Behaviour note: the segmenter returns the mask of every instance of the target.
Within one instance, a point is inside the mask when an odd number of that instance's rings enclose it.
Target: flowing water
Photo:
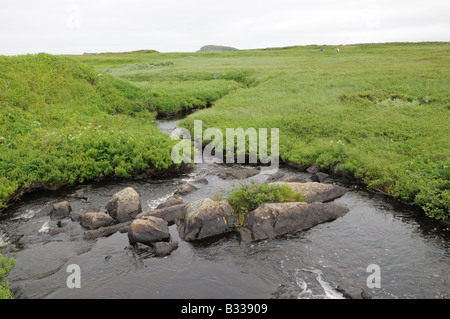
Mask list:
[[[382,195],[367,192],[355,186],[347,185],[348,193],[335,201],[344,203],[351,209],[345,216],[328,223],[324,223],[307,230],[273,239],[241,244],[234,234],[195,243],[186,242],[180,239],[175,226],[169,227],[173,240],[178,240],[179,247],[168,256],[157,257],[140,254],[129,248],[127,233],[116,233],[108,237],[91,240],[83,240],[84,229],[78,223],[67,219],[58,224],[51,220],[48,214],[53,203],[68,199],[74,211],[91,207],[103,210],[111,195],[131,185],[140,195],[143,210],[155,208],[184,183],[206,177],[208,184],[195,184],[199,189],[185,196],[184,202],[211,196],[236,182],[222,180],[214,174],[220,166],[232,169],[236,165],[212,164],[202,163],[186,174],[170,178],[111,183],[100,183],[52,192],[39,192],[28,195],[0,215],[0,254],[15,257],[17,264],[7,278],[15,298],[336,298],[368,296],[374,298],[450,298],[450,229],[441,223],[428,219],[407,205],[400,204]],[[81,288],[69,289],[66,282],[71,273],[66,270],[70,264],[80,265]],[[379,285],[370,287],[374,273],[367,268],[371,265],[379,266]],[[178,121],[159,122],[160,129],[168,133],[177,126]],[[299,174],[294,168],[281,167],[280,171],[289,174]],[[252,178],[263,182],[269,177],[261,174]],[[327,183],[340,183],[329,178]]]

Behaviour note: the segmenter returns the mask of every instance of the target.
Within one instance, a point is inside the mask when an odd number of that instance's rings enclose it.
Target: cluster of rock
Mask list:
[[[230,204],[225,200],[216,201],[210,198],[206,198],[188,203],[184,203],[180,194],[185,194],[196,189],[192,184],[186,184],[182,187],[171,197],[154,209],[142,212],[140,196],[133,188],[129,187],[113,195],[106,205],[106,213],[95,209],[89,209],[78,212],[72,212],[68,201],[55,204],[51,212],[52,218],[58,219],[69,216],[74,221],[79,221],[82,226],[87,229],[82,236],[86,239],[93,239],[104,236],[108,236],[116,232],[127,232],[129,243],[138,249],[147,251],[159,256],[170,254],[179,244],[171,239],[168,226],[175,224],[181,239],[187,241],[195,241],[232,232],[236,232],[241,241],[252,241],[265,239],[310,228],[320,223],[330,221],[342,216],[348,212],[348,208],[343,204],[332,201],[346,193],[345,188],[331,184],[324,184],[316,182],[304,182],[300,176],[288,176],[273,183],[289,185],[294,191],[300,192],[307,202],[267,203],[246,214],[242,225],[237,226],[237,216]]]

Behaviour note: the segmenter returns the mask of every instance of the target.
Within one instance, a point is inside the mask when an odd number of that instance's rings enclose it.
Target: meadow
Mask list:
[[[225,128],[280,128],[280,159],[301,168],[316,164],[326,171],[352,177],[366,186],[422,208],[429,217],[447,219],[450,205],[449,115],[450,109],[450,43],[391,43],[387,44],[362,44],[341,46],[338,54],[335,46],[306,46],[223,52],[163,53],[144,51],[57,57],[48,56],[0,57],[0,118],[1,136],[0,199],[5,199],[37,182],[44,185],[55,185],[67,182],[78,182],[108,175],[131,176],[137,172],[152,167],[163,170],[171,166],[170,149],[173,142],[158,133],[153,120],[158,117],[198,110],[187,117],[180,125],[192,130],[195,119],[203,120],[203,128],[216,127],[225,132]]]

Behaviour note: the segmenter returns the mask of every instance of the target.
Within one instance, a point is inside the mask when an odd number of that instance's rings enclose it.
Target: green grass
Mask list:
[[[16,264],[16,260],[12,257],[13,258],[7,258],[0,254],[0,299],[13,299],[12,295],[9,288],[9,282],[4,280],[5,278]]]
[[[440,219],[448,218],[450,203],[450,126],[450,43],[420,43],[364,44],[340,46],[340,54],[331,46],[325,46],[321,54],[319,46],[309,46],[220,52],[162,53],[151,51],[74,56],[68,58],[40,57],[56,67],[57,73],[49,70],[42,74],[36,57],[0,58],[0,102],[2,106],[0,124],[3,129],[0,140],[2,151],[0,193],[1,198],[36,180],[53,184],[65,180],[82,180],[90,177],[112,173],[127,175],[148,164],[163,168],[170,164],[170,143],[159,134],[152,123],[157,111],[162,115],[204,108],[188,116],[180,125],[193,131],[193,120],[203,120],[203,130],[214,126],[225,132],[225,128],[280,128],[280,160],[304,166],[316,164],[323,169],[352,175],[369,188],[383,191],[395,198],[420,206],[428,216]],[[42,155],[41,150],[48,146],[50,151]],[[68,72],[59,64],[70,65]],[[83,63],[68,63],[69,58]]]
[[[135,173],[150,169],[165,170],[172,165],[170,151],[174,143],[159,131],[154,122],[155,112],[146,106],[145,99],[145,92],[125,81],[102,74],[92,68],[68,58],[40,54],[14,57],[0,57],[0,206],[4,206],[11,200],[32,188],[41,187],[50,187],[72,183],[81,183],[88,180],[106,176],[128,177]]]

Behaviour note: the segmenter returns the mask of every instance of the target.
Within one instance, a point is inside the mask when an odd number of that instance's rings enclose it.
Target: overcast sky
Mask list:
[[[0,54],[6,55],[45,52],[55,54],[81,54],[85,52],[113,52],[152,49],[162,52],[192,52],[207,44],[225,45],[245,49],[314,44],[346,44],[376,42],[397,42],[450,41],[450,0],[315,0],[271,0],[250,1],[246,0],[94,0],[0,0]]]

